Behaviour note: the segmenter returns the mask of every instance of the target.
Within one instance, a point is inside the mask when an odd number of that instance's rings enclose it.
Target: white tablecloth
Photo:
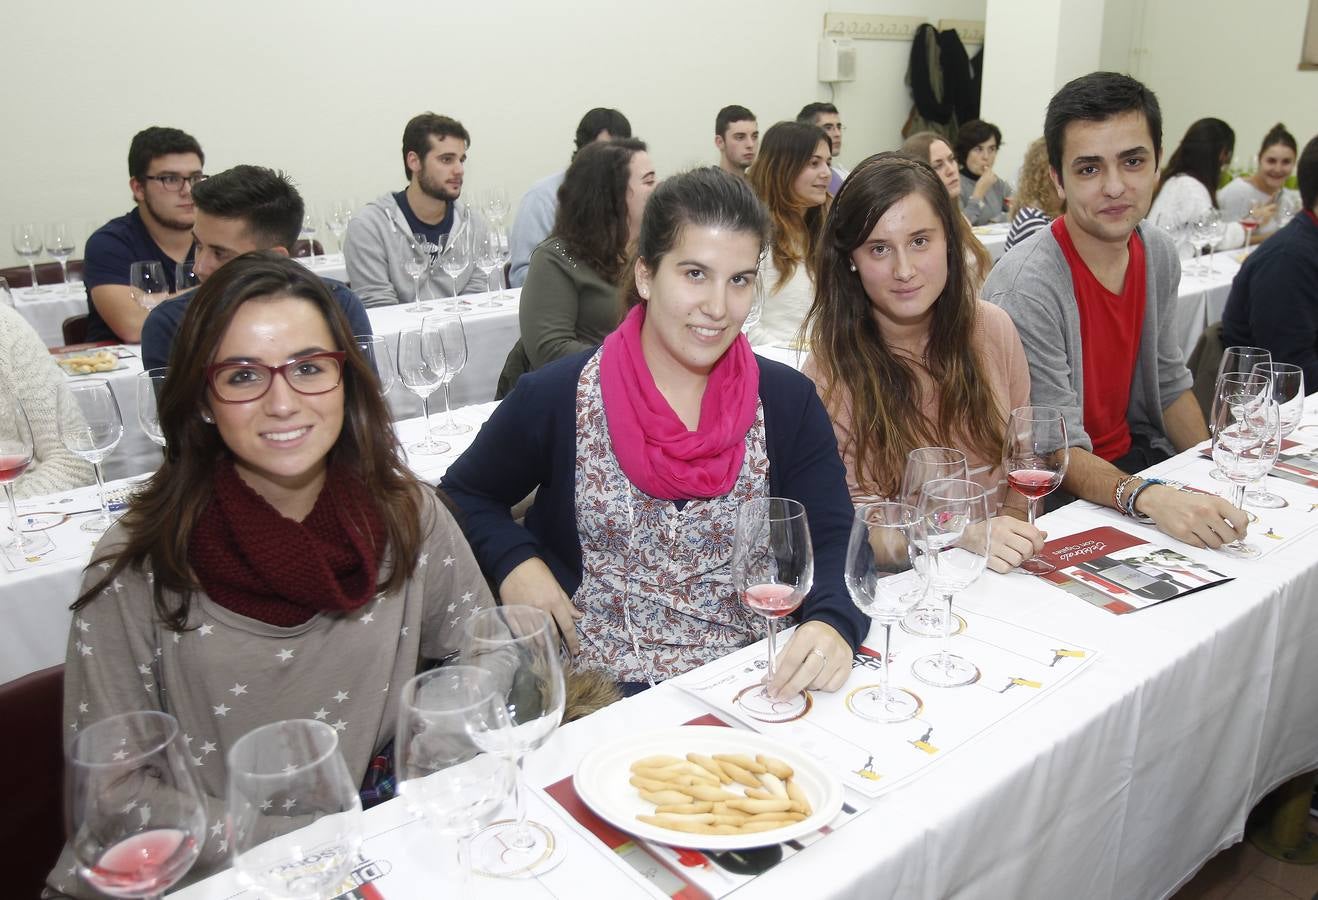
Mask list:
[[[972,230],[981,243],[989,253],[991,258],[995,263],[1005,252],[1005,242],[1011,226],[1007,223],[996,223],[991,225],[975,226]]]
[[[64,346],[62,327],[63,320],[73,316],[86,314],[88,310],[84,286],[80,282],[69,285],[47,285],[38,293],[29,288],[11,290],[16,311],[32,325],[47,347]]]
[[[346,264],[342,253],[335,253],[318,256],[313,258],[300,257],[296,260],[318,275],[345,283],[348,283]]]

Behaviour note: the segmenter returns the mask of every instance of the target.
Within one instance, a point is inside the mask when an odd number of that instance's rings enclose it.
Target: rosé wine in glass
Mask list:
[[[743,600],[748,607],[759,615],[771,618],[780,618],[796,610],[802,602],[802,597],[792,586],[768,583],[750,586],[744,591]]]
[[[191,866],[199,851],[194,838],[182,830],[173,828],[159,828],[134,834],[109,847],[85,874],[86,879],[101,891],[115,896],[134,897],[148,897],[158,894],[175,883]]]

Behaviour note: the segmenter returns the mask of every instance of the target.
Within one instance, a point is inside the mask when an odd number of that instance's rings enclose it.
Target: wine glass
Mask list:
[[[1225,374],[1249,374],[1259,364],[1272,362],[1271,352],[1263,348],[1238,345],[1225,348],[1217,372],[1218,379]],[[1214,468],[1209,476],[1218,481],[1227,481],[1226,477],[1220,469]]]
[[[895,499],[918,509],[922,487],[930,481],[947,478],[962,479],[968,478],[968,465],[963,451],[944,447],[922,447],[908,451],[899,496]],[[944,610],[937,598],[927,595],[902,619],[901,628],[911,634],[926,637],[941,637],[945,631]]]
[[[306,262],[308,266],[314,265],[317,256],[315,240],[318,227],[318,219],[314,205],[306,203],[304,207],[304,213],[299,238],[307,242]]]
[[[459,299],[460,293],[457,279],[472,264],[472,227],[467,227],[448,234],[446,241],[439,258],[441,269],[452,278],[453,287],[452,298],[444,307],[445,311],[459,312],[468,304]]]
[[[510,261],[511,253],[509,236],[506,228],[501,224],[494,228],[498,241],[497,253],[498,265],[496,269],[499,286],[498,302],[501,303],[507,299],[506,286],[506,280],[507,266]]]
[[[1280,444],[1280,418],[1278,408],[1272,397],[1270,382],[1264,375],[1227,375],[1220,376],[1216,386],[1212,414],[1212,457],[1215,464],[1232,484],[1232,504],[1243,511],[1245,485],[1264,477],[1276,458]],[[1242,538],[1226,544],[1219,548],[1223,553],[1236,558],[1253,559],[1261,555],[1259,549]]]
[[[163,449],[166,445],[166,440],[159,422],[158,407],[158,399],[164,385],[167,369],[162,367],[143,371],[136,376],[137,416],[142,430],[151,441]]]
[[[451,382],[464,367],[467,360],[467,346],[464,325],[460,315],[447,313],[429,316],[422,320],[422,328],[426,335],[424,346],[428,362],[434,371],[442,371],[442,384],[445,414],[444,421],[434,428],[433,434],[449,436],[467,433],[472,430],[470,425],[457,422],[453,417],[449,396]]]
[[[27,547],[22,530],[13,489],[14,483],[32,463],[34,456],[34,446],[32,432],[21,402],[6,389],[4,383],[0,380],[0,415],[4,415],[4,422],[0,424],[0,482],[4,487],[8,502],[13,537],[0,544],[0,549],[20,559],[26,556]]]
[[[941,595],[946,607],[942,647],[939,651],[916,660],[911,667],[912,674],[921,681],[936,687],[954,687],[968,684],[978,679],[979,671],[971,661],[950,652],[953,616],[952,609],[955,594],[969,587],[984,571],[990,545],[991,529],[988,499],[982,486],[965,479],[939,479],[923,485],[918,509],[925,528],[925,549],[930,554],[931,590]]]
[[[169,295],[169,287],[165,277],[164,266],[158,261],[150,260],[148,261],[136,261],[130,264],[129,284],[135,301],[146,310],[152,309]]]
[[[445,452],[451,448],[447,443],[434,440],[430,432],[428,403],[429,397],[442,384],[443,370],[431,368],[425,348],[427,333],[421,329],[402,331],[399,335],[398,368],[399,379],[403,386],[418,396],[423,403],[424,431],[420,440],[406,446],[407,452],[424,455],[432,455]]]
[[[1218,246],[1224,241],[1226,234],[1226,224],[1219,210],[1210,207],[1201,217],[1209,250],[1208,267],[1207,276],[1212,277],[1215,273],[1215,253]]]
[[[1270,380],[1270,393],[1272,401],[1277,404],[1279,416],[1279,439],[1283,440],[1293,432],[1303,418],[1305,397],[1303,369],[1298,365],[1286,363],[1262,362],[1254,365],[1251,374],[1262,375]],[[1260,508],[1281,508],[1287,505],[1287,500],[1267,490],[1265,477],[1259,479],[1257,489],[1245,490],[1245,500],[1249,505]]]
[[[509,210],[509,203],[506,190],[503,186],[494,186],[487,189],[484,196],[484,208],[487,215],[493,224],[497,226],[502,226]]]
[[[848,697],[848,706],[859,715],[873,721],[888,723],[903,721],[919,714],[923,704],[918,696],[905,688],[891,689],[889,671],[892,626],[928,592],[927,566],[919,548],[927,547],[923,524],[917,509],[904,503],[879,502],[859,506],[853,519],[846,559],[845,582],[853,602],[860,610],[883,625],[884,639],[881,660],[881,681],[879,686],[859,688]]]
[[[499,238],[493,227],[481,231],[475,238],[474,254],[476,267],[485,275],[487,292],[489,290],[489,278],[499,266]],[[476,305],[482,307],[490,307],[497,306],[499,301],[494,297],[489,297]]]
[[[97,482],[101,514],[82,522],[82,530],[97,533],[105,531],[113,522],[109,514],[101,465],[119,443],[124,430],[120,409],[108,382],[100,378],[61,383],[57,396],[57,412],[61,440],[67,449],[92,464]]]
[[[532,876],[542,872],[556,864],[553,833],[543,824],[527,820],[522,768],[525,755],[546,743],[561,721],[565,704],[565,682],[560,657],[560,636],[555,622],[547,612],[530,606],[508,605],[477,610],[467,621],[461,663],[486,670],[493,675],[511,727],[472,732],[478,747],[517,764],[513,794],[516,812],[514,820],[494,823],[483,830],[472,840],[472,855],[483,873],[506,877]]]
[[[804,692],[791,697],[776,698],[769,694],[768,685],[775,676],[776,620],[798,609],[812,587],[814,563],[812,545],[805,507],[793,499],[769,497],[747,500],[738,510],[731,565],[733,587],[750,610],[765,618],[767,630],[767,674],[763,683],[744,690],[737,696],[737,703],[753,717],[762,721],[786,721],[799,717],[808,707]]]
[[[1260,203],[1252,203],[1244,215],[1239,219],[1239,223],[1245,233],[1244,247],[1248,248],[1252,236],[1259,227],[1261,223],[1261,219],[1259,208],[1266,204]]]
[[[399,796],[436,831],[457,840],[458,877],[465,883],[470,872],[469,839],[481,827],[487,825],[514,790],[517,771],[508,757],[481,749],[491,744],[489,733],[512,728],[503,696],[492,673],[474,666],[450,665],[419,674],[405,685],[400,700],[395,740]]]
[[[176,292],[182,292],[199,286],[201,281],[195,270],[195,260],[186,260],[175,264],[175,276],[174,287]]]
[[[349,222],[353,214],[353,210],[351,201],[338,200],[333,202],[326,216],[326,227],[333,234],[340,253],[342,253],[344,237]]]
[[[327,723],[309,719],[276,721],[249,732],[232,745],[227,755],[228,782],[226,808],[227,837],[231,860],[241,882],[267,898],[332,898],[357,861],[362,839],[362,809],[357,787],[341,755],[336,730]]]
[[[1276,217],[1277,225],[1277,230],[1287,225],[1300,210],[1301,204],[1297,197],[1284,189],[1278,202],[1278,209]]]
[[[1044,406],[1026,406],[1011,410],[1004,439],[1003,462],[1009,485],[1026,498],[1028,522],[1034,526],[1039,501],[1059,487],[1065,475],[1069,460],[1067,432],[1063,416],[1057,408]],[[1031,574],[1041,575],[1055,571],[1056,566],[1043,557],[1036,555],[1019,565],[1022,570]]]
[[[386,395],[397,381],[397,372],[385,335],[357,335],[353,338],[378,379],[381,396]]]
[[[43,242],[42,231],[39,225],[35,223],[15,223],[12,229],[12,246],[16,254],[24,259],[29,269],[31,281],[31,292],[40,293],[45,292],[39,285],[35,261],[41,254],[43,250]]]
[[[406,309],[409,313],[420,314],[431,312],[432,307],[421,302],[420,283],[421,279],[429,267],[432,261],[427,236],[420,234],[413,234],[410,248],[411,252],[404,260],[404,270],[414,280],[414,303]]]
[[[62,276],[62,284],[66,289],[69,283],[67,263],[76,250],[76,242],[73,229],[68,223],[54,223],[47,226],[45,238],[45,251],[60,264]]]
[[[68,748],[67,801],[69,842],[81,876],[96,889],[112,896],[128,898],[158,898],[185,875],[199,855],[207,827],[204,801],[191,773],[191,760],[176,720],[162,711],[135,711],[108,717],[77,732]]]

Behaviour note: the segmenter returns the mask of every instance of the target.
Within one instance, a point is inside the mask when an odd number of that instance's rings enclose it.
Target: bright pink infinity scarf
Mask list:
[[[645,307],[637,305],[604,341],[600,367],[601,390],[611,443],[622,470],[637,488],[650,496],[673,500],[717,497],[729,492],[737,479],[745,453],[745,438],[756,417],[759,368],[746,336],[739,334],[711,371],[702,401],[698,430],[689,431],[660,392],[645,361],[640,337],[645,315]]]

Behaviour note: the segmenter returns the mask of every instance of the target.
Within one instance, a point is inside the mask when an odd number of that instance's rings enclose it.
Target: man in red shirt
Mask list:
[[[1161,115],[1155,95],[1138,81],[1120,74],[1097,72],[1068,82],[1050,101],[1044,127],[1052,179],[1067,212],[1013,249],[991,272],[983,290],[983,298],[1003,307],[1017,324],[1031,369],[1031,402],[1061,409],[1072,445],[1064,491],[1135,517],[1151,519],[1161,530],[1193,546],[1216,547],[1245,535],[1246,516],[1220,497],[1179,491],[1131,475],[1209,437],[1191,390],[1192,381],[1173,331],[1162,326],[1173,321],[1181,268],[1173,244],[1158,228],[1139,228],[1149,209],[1157,182],[1161,143]]]

